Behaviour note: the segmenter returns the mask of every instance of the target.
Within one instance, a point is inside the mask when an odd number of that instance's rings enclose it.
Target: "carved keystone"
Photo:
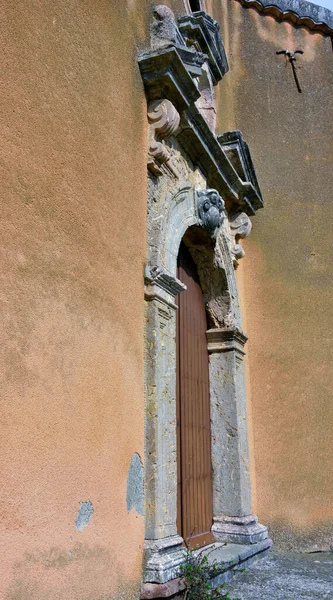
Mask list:
[[[224,212],[225,204],[218,192],[214,189],[209,189],[205,190],[201,190],[197,191],[197,205],[199,217],[202,227],[208,231],[213,238],[215,238],[218,230],[222,223],[224,218]]]

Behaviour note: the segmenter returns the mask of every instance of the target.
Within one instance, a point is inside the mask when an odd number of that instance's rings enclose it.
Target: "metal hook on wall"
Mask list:
[[[302,93],[295,65],[296,59],[295,53],[296,54],[301,54],[305,53],[301,50],[296,50],[293,52],[286,49],[275,52],[278,55],[282,54],[287,57],[292,67],[293,74],[297,89],[299,93]]]

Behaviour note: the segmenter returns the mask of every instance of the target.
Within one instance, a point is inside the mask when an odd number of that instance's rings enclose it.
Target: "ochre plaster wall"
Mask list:
[[[251,401],[252,456],[255,469],[255,509],[262,522],[269,525],[278,547],[327,548],[332,541],[333,499],[332,475],[333,379],[333,328],[331,315],[333,310],[333,251],[331,227],[333,220],[332,187],[333,132],[332,115],[333,57],[331,39],[285,22],[279,23],[273,17],[259,15],[256,10],[243,8],[237,0],[225,0],[214,6],[213,15],[221,23],[230,69],[217,90],[219,132],[237,128],[242,131],[251,151],[266,206],[253,219],[253,233],[244,244],[246,256],[238,272],[244,320],[244,328],[250,339],[248,346],[250,375],[248,384]],[[303,49],[304,55],[297,58],[302,94],[297,91],[290,64],[275,51]]]
[[[143,518],[126,507],[127,476],[132,455],[137,451],[143,459],[143,270],[145,259],[146,195],[146,101],[137,64],[137,48],[147,43],[150,1],[35,0],[20,3],[8,0],[2,7],[3,86],[1,96],[1,180],[2,196],[1,267],[1,446],[0,598],[6,600],[96,600],[100,598],[137,598],[142,574]],[[77,531],[75,523],[80,503],[90,501],[94,510],[88,526]]]

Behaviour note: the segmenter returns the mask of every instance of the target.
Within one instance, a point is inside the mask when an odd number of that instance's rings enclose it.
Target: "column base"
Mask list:
[[[230,580],[237,572],[247,568],[256,561],[263,559],[267,556],[272,545],[270,538],[255,544],[240,545],[233,543],[228,544],[216,542],[196,551],[201,556],[206,555],[210,564],[215,563],[220,573],[211,580],[213,588]],[[186,580],[182,577],[163,584],[153,583],[142,583],[140,600],[160,600],[164,599],[173,600],[180,599],[185,600],[186,596]]]
[[[185,553],[183,546],[183,538],[177,535],[155,540],[145,540],[144,582],[156,583],[163,584],[173,579],[178,578],[181,574],[180,565],[184,563]]]
[[[224,542],[228,542],[240,544],[255,544],[268,538],[268,533],[267,528],[259,523],[256,515],[247,515],[239,517],[222,516],[214,518],[214,523],[212,527],[212,531],[217,541]]]

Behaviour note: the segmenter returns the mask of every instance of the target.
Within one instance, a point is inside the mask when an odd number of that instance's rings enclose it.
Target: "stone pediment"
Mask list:
[[[243,212],[252,216],[263,204],[257,180],[248,148],[239,132],[216,137],[207,114],[214,109],[214,95],[212,91],[211,108],[203,107],[200,101],[209,88],[201,89],[200,82],[206,81],[208,87],[210,77],[212,87],[220,80],[228,68],[225,52],[218,24],[208,15],[202,11],[182,17],[176,22],[170,9],[161,5],[154,8],[154,13],[150,51],[142,53],[139,57],[139,64],[148,102],[159,100],[171,102],[179,116],[179,125],[172,133],[184,151],[194,164],[199,167],[206,180],[209,187],[216,189],[223,198],[228,212]],[[150,146],[149,169],[157,174],[161,173],[161,162],[167,163],[172,170],[168,150],[163,148],[170,133],[166,135],[156,121],[151,125],[154,129],[150,136]]]
[[[204,54],[208,57],[208,62],[214,86],[218,83],[229,69],[226,55],[221,37],[219,24],[209,15],[203,11],[182,16],[178,20],[179,29],[187,45],[195,48]]]

